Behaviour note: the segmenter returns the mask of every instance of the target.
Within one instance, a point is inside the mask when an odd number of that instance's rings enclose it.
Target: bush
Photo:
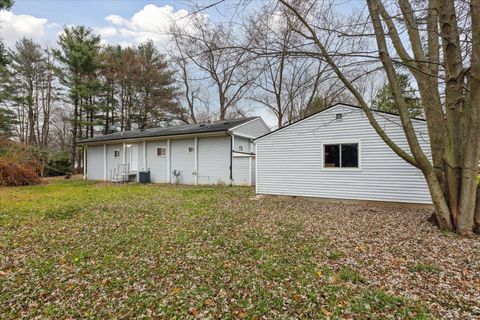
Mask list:
[[[40,183],[39,174],[41,167],[40,162],[37,160],[28,147],[8,140],[0,141],[0,185],[9,186],[29,185]]]
[[[66,152],[48,152],[44,172],[44,176],[59,176],[64,175],[71,172],[71,164],[69,154]]]
[[[28,146],[7,140],[0,140],[0,159],[2,162],[2,166],[0,169],[0,175],[2,178],[0,185],[22,185],[38,183],[39,177],[56,176],[64,175],[71,172],[71,165],[68,152],[63,152],[51,151],[32,146]]]
[[[39,176],[36,173],[34,168],[27,164],[22,164],[4,160],[0,158],[0,185],[9,186],[15,186],[37,184],[40,182]]]

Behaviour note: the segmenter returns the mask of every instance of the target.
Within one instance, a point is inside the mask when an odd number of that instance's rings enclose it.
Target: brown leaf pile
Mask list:
[[[416,209],[377,207],[366,207],[348,204],[331,204],[318,201],[284,199],[282,200],[269,200],[278,203],[277,218],[289,220],[293,214],[304,223],[303,235],[308,238],[327,239],[331,249],[341,253],[337,260],[320,255],[317,261],[338,269],[347,266],[354,268],[366,281],[361,285],[373,288],[380,288],[390,293],[420,300],[427,305],[433,314],[443,319],[480,319],[480,240],[461,237],[449,232],[443,232],[427,221],[432,212],[424,209]]]

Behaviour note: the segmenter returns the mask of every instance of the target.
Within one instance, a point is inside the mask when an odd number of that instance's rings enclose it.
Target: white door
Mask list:
[[[138,145],[134,144],[129,148],[130,150],[130,171],[136,172],[137,170],[138,172]]]

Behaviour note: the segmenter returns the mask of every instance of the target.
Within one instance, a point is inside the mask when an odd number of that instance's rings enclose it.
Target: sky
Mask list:
[[[13,7],[10,11],[0,11],[0,38],[10,47],[14,46],[15,42],[23,37],[31,38],[38,43],[51,47],[55,46],[59,34],[64,26],[77,25],[83,25],[93,28],[102,38],[104,43],[121,45],[126,46],[138,44],[149,39],[154,40],[161,51],[168,41],[166,32],[173,21],[187,26],[187,19],[181,19],[196,10],[191,0],[175,1],[135,0],[16,0]],[[235,10],[238,1],[228,0],[212,8],[200,12],[213,21],[220,22],[228,21]],[[269,111],[262,108],[254,108],[254,112],[249,115],[259,115],[270,125],[274,126],[276,122],[274,117]],[[194,3],[200,8],[216,2],[213,0],[195,0]],[[256,1],[252,1],[254,7]],[[250,102],[244,101],[245,105]]]
[[[192,11],[191,3],[185,1],[98,0],[16,0],[11,12],[0,12],[0,35],[9,46],[13,45],[15,41],[24,36],[33,38],[37,42],[53,45],[56,41],[57,36],[63,26],[76,25],[83,25],[91,27],[102,36],[105,42],[112,43],[119,43],[125,45],[134,44],[152,38],[158,43],[162,42],[169,25],[174,21],[181,23],[187,19],[180,19]],[[222,8],[210,10],[207,14],[213,18],[222,16],[219,12]],[[201,6],[211,2],[205,1],[195,1]]]

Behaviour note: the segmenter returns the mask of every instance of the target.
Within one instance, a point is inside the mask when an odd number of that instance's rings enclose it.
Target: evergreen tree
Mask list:
[[[398,80],[401,90],[402,94],[405,99],[410,117],[414,118],[423,117],[423,111],[422,106],[419,99],[416,95],[415,90],[411,85],[409,80],[408,75],[402,74],[398,74]],[[393,113],[398,114],[398,109],[392,94],[391,86],[387,82],[379,92],[376,96],[373,102],[373,109],[380,111]]]
[[[4,42],[0,42],[0,66],[6,66],[8,63],[8,57],[7,52],[3,43]],[[12,0],[0,0],[0,10],[9,10],[13,5],[14,1]]]
[[[10,110],[4,107],[0,106],[0,138],[10,138],[13,134],[14,129],[15,119],[14,113]],[[0,64],[1,72],[4,73],[4,68],[9,62],[8,56],[3,42],[0,42]],[[13,0],[0,0],[0,10],[9,10],[13,5]],[[2,87],[2,92],[0,92],[0,103],[5,99],[5,93]]]
[[[10,102],[17,112],[17,117],[20,125],[19,132],[20,141],[29,145],[37,145],[39,141],[40,98],[41,82],[47,69],[47,65],[44,52],[40,45],[27,38],[23,38],[16,43],[15,50],[10,52],[10,71]]]
[[[16,123],[15,116],[14,112],[6,108],[0,106],[0,140],[4,139],[8,139],[14,136],[14,126]]]
[[[93,131],[95,112],[95,105],[94,96],[100,87],[97,77],[98,65],[98,56],[100,48],[100,37],[93,33],[92,29],[81,26],[76,27],[65,27],[63,33],[59,37],[58,43],[59,49],[54,51],[57,58],[61,64],[59,72],[59,77],[62,84],[67,87],[69,92],[68,96],[73,105],[73,114],[71,119],[72,131],[71,162],[75,163],[77,154],[76,149],[76,141],[82,134],[82,126],[86,125],[86,130],[85,135],[93,136]],[[85,118],[81,117],[85,114]]]
[[[154,45],[152,41],[149,41],[140,45],[137,50],[138,65],[137,63],[139,78],[137,84],[138,99],[136,119],[139,128],[144,128],[158,126],[161,121],[175,108],[177,104],[174,99],[176,92],[174,85],[174,72],[168,69],[168,65],[164,57]]]

